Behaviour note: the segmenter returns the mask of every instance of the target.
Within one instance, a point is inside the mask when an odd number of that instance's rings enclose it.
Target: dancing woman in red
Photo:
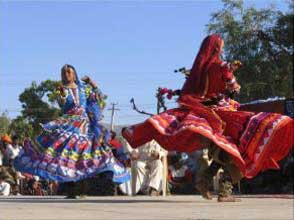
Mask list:
[[[178,101],[179,108],[171,109],[147,119],[145,122],[131,126],[123,132],[123,135],[133,147],[137,147],[154,139],[163,147],[168,150],[190,152],[212,144],[223,152],[227,153],[234,163],[245,177],[250,178],[267,169],[279,169],[278,162],[286,156],[293,145],[293,120],[289,117],[280,114],[260,112],[261,113],[238,111],[239,103],[229,98],[226,94],[234,92],[239,92],[240,88],[233,73],[237,69],[235,65],[221,61],[220,56],[224,42],[218,35],[210,35],[204,39],[199,52],[194,63],[190,74],[181,91],[181,95]]]

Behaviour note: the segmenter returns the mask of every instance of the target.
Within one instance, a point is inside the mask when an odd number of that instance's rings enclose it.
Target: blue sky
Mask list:
[[[185,66],[189,68],[192,64],[200,44],[206,33],[206,25],[209,21],[211,13],[221,9],[223,4],[220,0],[170,1],[131,1],[69,1],[0,1],[0,112],[7,111],[11,118],[16,117],[22,108],[17,96],[34,80],[38,82],[46,79],[59,80],[61,66],[66,63],[74,65],[80,76],[87,74],[95,80],[104,93],[109,95],[108,104],[115,101],[120,109],[116,116],[115,123],[120,124],[128,124],[142,121],[145,117],[132,110],[129,101],[133,96],[139,107],[151,112],[155,112],[156,100],[154,96],[156,88],[160,86],[176,89],[181,87],[184,81],[184,77],[178,74],[172,73],[174,69]],[[279,0],[274,1],[259,0],[255,1],[245,1],[245,5],[255,5],[259,7],[268,7],[270,3],[274,3],[280,10],[287,10],[287,5],[285,1]],[[106,122],[110,122],[110,110],[104,113]]]

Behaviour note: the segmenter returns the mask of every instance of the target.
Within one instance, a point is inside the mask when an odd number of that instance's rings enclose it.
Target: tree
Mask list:
[[[293,97],[293,63],[292,59],[293,53],[293,12],[283,13],[273,7],[259,10],[253,7],[248,8],[244,8],[242,0],[223,0],[224,6],[222,10],[213,13],[209,24],[207,25],[208,33],[220,33],[225,42],[224,55],[227,61],[239,60],[243,63],[243,67],[237,70],[236,75],[242,87],[241,92],[238,98],[241,102],[247,101],[259,98],[266,98],[273,96]]]
[[[15,119],[12,120],[9,126],[8,130],[10,134],[18,136],[18,137],[20,140],[24,140],[24,138],[28,137],[33,138],[33,134],[34,130],[33,131],[33,126],[26,121],[23,117],[20,116]]]
[[[8,133],[8,129],[10,121],[10,120],[5,112],[3,112],[0,116],[0,136],[5,135],[3,134]]]
[[[57,81],[46,80],[37,85],[36,82],[32,82],[31,86],[25,89],[24,92],[19,95],[19,99],[22,104],[23,110],[21,111],[22,115],[21,119],[15,120],[16,125],[23,125],[24,122],[32,125],[34,136],[40,132],[40,123],[45,123],[50,121],[58,117],[61,113],[60,109],[58,105],[56,105],[56,98],[50,98],[50,94],[54,92],[55,88],[59,85],[59,82]]]

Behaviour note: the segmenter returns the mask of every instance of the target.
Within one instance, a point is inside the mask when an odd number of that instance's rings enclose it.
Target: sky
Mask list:
[[[140,122],[147,118],[132,110],[129,100],[134,97],[139,108],[152,113],[156,112],[156,103],[155,92],[159,86],[174,89],[180,89],[185,79],[182,75],[173,72],[176,68],[185,67],[190,68],[196,55],[201,42],[206,35],[206,28],[212,13],[222,9],[223,3],[219,0],[210,0],[178,1],[174,0],[150,1],[47,1],[6,1],[0,0],[0,112],[6,112],[10,118],[15,118],[21,112],[21,104],[18,99],[19,94],[34,81],[38,83],[46,79],[60,80],[60,69],[66,63],[74,65],[80,77],[87,74],[98,83],[100,89],[108,95],[107,106],[104,112],[104,122],[110,122],[110,104],[115,102],[120,110],[116,112],[115,124],[130,124]],[[278,8],[283,11],[287,11],[287,2],[282,0],[259,0],[253,1],[245,0],[245,6],[253,5],[259,8],[269,7],[272,2]],[[173,101],[169,101],[168,107],[176,106]]]

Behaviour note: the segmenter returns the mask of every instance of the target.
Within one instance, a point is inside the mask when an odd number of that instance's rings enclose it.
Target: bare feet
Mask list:
[[[238,198],[236,198],[234,197],[230,195],[231,196],[218,196],[218,202],[239,202],[242,200]]]
[[[198,183],[197,183],[195,187],[196,187],[197,190],[201,193],[202,197],[208,200],[212,200],[212,198],[211,194],[205,185],[200,182]]]

